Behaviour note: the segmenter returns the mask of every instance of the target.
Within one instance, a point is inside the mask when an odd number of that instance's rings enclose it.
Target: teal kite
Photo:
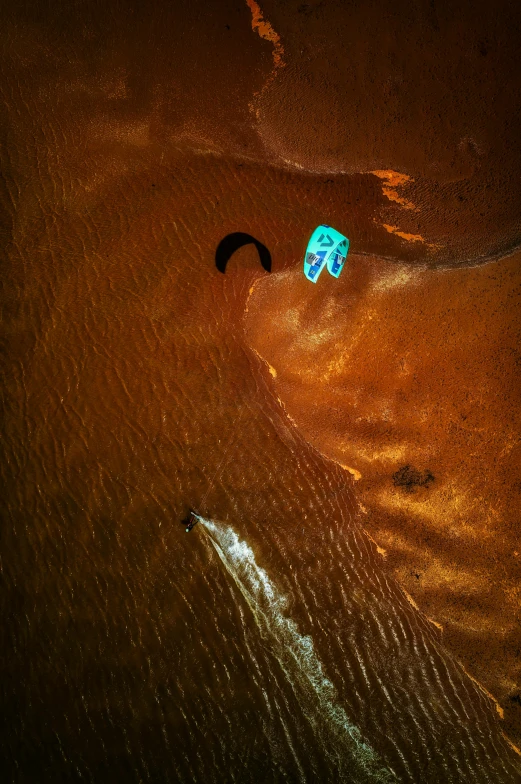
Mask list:
[[[315,229],[308,243],[304,260],[304,275],[312,282],[316,282],[322,270],[326,266],[331,275],[338,278],[342,270],[349,248],[349,239],[330,226],[323,224]]]

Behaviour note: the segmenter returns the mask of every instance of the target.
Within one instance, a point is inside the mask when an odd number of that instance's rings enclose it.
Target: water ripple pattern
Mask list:
[[[336,689],[325,673],[321,662],[317,656],[312,638],[301,634],[297,625],[287,614],[289,601],[284,594],[280,593],[265,571],[257,564],[253,551],[245,541],[241,541],[232,527],[218,525],[204,518],[203,523],[210,536],[211,541],[222,562],[251,609],[262,637],[272,645],[272,649],[306,716],[322,745],[337,762],[339,774],[343,776],[356,774],[358,781],[397,782],[396,774],[384,766],[374,751],[363,739],[359,730],[349,719],[344,709],[338,704]]]

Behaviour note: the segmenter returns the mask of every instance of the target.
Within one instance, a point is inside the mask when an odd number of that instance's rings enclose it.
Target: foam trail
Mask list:
[[[336,689],[324,673],[322,665],[316,653],[312,638],[301,634],[296,623],[286,613],[288,598],[278,592],[265,571],[258,566],[252,550],[246,542],[242,541],[231,527],[218,525],[210,520],[200,518],[221,561],[251,608],[262,636],[270,641],[272,650],[278,661],[298,700],[300,706],[338,774],[353,782],[393,782],[397,780],[393,771],[383,765],[375,751],[364,741],[358,728],[351,723],[344,709],[338,704]]]

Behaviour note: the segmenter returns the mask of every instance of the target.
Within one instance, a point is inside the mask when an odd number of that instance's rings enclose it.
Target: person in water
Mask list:
[[[186,532],[188,532],[192,530],[192,529],[198,521],[198,517],[195,513],[191,511],[188,519],[188,523],[186,528]]]

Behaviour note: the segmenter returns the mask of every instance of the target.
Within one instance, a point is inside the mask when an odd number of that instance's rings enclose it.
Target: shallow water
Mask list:
[[[199,45],[224,70],[208,81],[209,64],[204,58],[172,79],[191,53],[190,38],[164,43],[163,16],[154,17],[155,48],[147,9],[79,25],[64,17],[67,45],[60,49],[62,17],[48,26],[11,19],[6,43],[9,71],[3,96],[9,109],[8,143],[2,150],[5,258],[2,299],[6,341],[3,358],[2,551],[2,755],[6,780],[114,782],[354,782],[395,780],[406,782],[510,782],[519,779],[519,760],[502,735],[494,706],[443,649],[439,633],[406,599],[363,530],[351,476],[310,446],[278,401],[269,371],[247,342],[242,323],[251,288],[264,272],[253,247],[237,251],[223,275],[215,269],[215,249],[226,234],[248,231],[271,250],[274,276],[300,263],[310,229],[325,219],[341,228],[348,214],[350,234],[361,251],[417,262],[417,249],[391,236],[373,217],[389,205],[378,178],[370,174],[314,176],[258,163],[264,153],[244,100],[238,110],[227,85],[246,97],[262,78],[253,53],[250,72],[236,67],[249,46],[234,38],[233,57],[221,58],[225,28],[217,11],[206,7],[193,23],[208,26]],[[207,519],[187,537],[180,522],[192,506]],[[452,249],[482,247],[462,221]],[[486,251],[510,247],[518,233],[509,225]],[[251,17],[238,13],[231,21],[249,33]],[[142,66],[143,36],[148,48],[148,70]],[[420,181],[418,196],[430,195]]]
[[[493,706],[442,649],[437,630],[408,603],[361,527],[351,476],[306,443],[275,397],[268,369],[247,344],[241,324],[251,286],[262,272],[253,248],[236,253],[224,276],[214,268],[214,251],[224,232],[239,224],[273,249],[275,272],[293,240],[270,244],[271,231],[290,237],[283,212],[270,224],[259,206],[279,188],[299,186],[285,174],[252,168],[238,174],[230,164],[183,158],[155,177],[153,197],[147,175],[132,175],[124,188],[148,194],[127,203],[123,223],[117,190],[89,209],[89,220],[57,206],[59,218],[30,235],[19,218],[6,285],[20,297],[11,301],[11,364],[4,391],[6,447],[2,469],[4,591],[2,608],[8,655],[4,658],[4,755],[12,780],[155,781],[386,781],[391,773],[403,782],[509,782],[518,775],[517,758],[501,735]],[[226,193],[237,176],[235,193],[218,219],[194,193],[192,184],[210,178],[212,191]],[[209,521],[187,535],[179,522],[193,506]],[[257,198],[237,199],[239,190]]]
[[[254,617],[259,633],[272,656],[276,659],[286,681],[293,691],[304,719],[310,726],[316,740],[326,758],[342,779],[350,775],[360,781],[396,781],[395,774],[384,768],[373,750],[363,740],[358,729],[350,722],[344,709],[339,705],[336,690],[331,681],[325,674],[322,663],[318,658],[311,637],[302,635],[297,625],[288,614],[289,598],[280,593],[265,571],[258,566],[253,552],[246,542],[240,540],[232,527],[221,527],[210,521],[202,520],[204,527],[209,531],[212,543],[228,573],[247,603]],[[292,730],[284,724],[284,732],[302,778],[305,779],[306,760],[299,757],[295,749],[300,747],[299,728]],[[276,707],[268,702],[270,690],[266,683],[263,689],[271,718],[277,713]],[[277,758],[277,751],[272,755]]]

